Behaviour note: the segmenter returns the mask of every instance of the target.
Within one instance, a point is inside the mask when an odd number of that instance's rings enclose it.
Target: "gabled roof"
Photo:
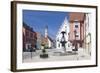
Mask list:
[[[52,43],[53,41],[53,40],[49,35],[48,38]]]
[[[65,16],[65,18],[58,31],[56,35],[56,37],[57,37],[59,33],[65,25],[66,24],[68,30],[68,27],[69,23],[67,18]]]
[[[83,21],[84,19],[85,13],[75,12],[70,12],[69,15],[69,21],[75,21],[75,20],[79,21]]]
[[[23,23],[23,27],[26,29],[32,31],[30,32],[34,32],[33,28],[29,26],[24,22]]]

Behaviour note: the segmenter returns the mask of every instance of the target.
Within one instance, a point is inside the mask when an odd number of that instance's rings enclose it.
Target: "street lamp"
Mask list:
[[[29,46],[31,57],[32,60],[32,53],[33,49],[32,46]]]
[[[63,48],[64,48],[64,52],[66,52],[66,46],[65,48],[66,41],[64,35],[66,32],[64,31],[61,32],[62,34],[61,42],[59,43],[61,43]]]
[[[74,32],[75,38],[74,43],[75,49],[72,50],[76,52],[78,50],[76,38],[77,31],[75,29]]]

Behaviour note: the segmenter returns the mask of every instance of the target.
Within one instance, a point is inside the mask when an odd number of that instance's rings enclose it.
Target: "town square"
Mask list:
[[[80,60],[87,60],[91,59],[91,38],[90,27],[90,23],[91,23],[89,19],[90,19],[90,15],[89,13],[73,12],[66,12],[48,11],[41,11],[27,10],[23,10],[23,26],[22,30],[23,40],[23,49],[22,58],[23,63],[37,62],[54,61],[59,61]]]

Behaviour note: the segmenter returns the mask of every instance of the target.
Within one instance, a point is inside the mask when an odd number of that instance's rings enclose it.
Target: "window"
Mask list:
[[[67,26],[64,27],[67,28]]]
[[[29,36],[29,33],[27,29],[26,32],[26,36]]]
[[[75,25],[75,28],[78,28],[78,25]]]
[[[76,37],[79,37],[79,35],[76,35]]]
[[[60,48],[60,43],[59,46]]]
[[[80,22],[78,21],[76,22],[74,22],[74,26],[75,28],[79,28]]]
[[[59,39],[56,40],[59,42]]]
[[[30,33],[30,37],[32,38],[33,37],[33,33]]]

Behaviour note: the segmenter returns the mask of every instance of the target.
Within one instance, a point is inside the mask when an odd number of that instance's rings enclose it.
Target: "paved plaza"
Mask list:
[[[64,53],[57,49],[46,49],[46,53],[48,54],[48,58],[40,58],[40,54],[42,54],[42,50],[37,50],[34,52],[23,52],[23,63],[27,63],[30,62],[28,63],[33,62],[40,62],[53,61],[62,61],[75,60],[87,60],[91,58],[91,56],[87,53],[85,52],[87,51],[81,48],[76,52],[74,51],[66,51],[66,53]]]

